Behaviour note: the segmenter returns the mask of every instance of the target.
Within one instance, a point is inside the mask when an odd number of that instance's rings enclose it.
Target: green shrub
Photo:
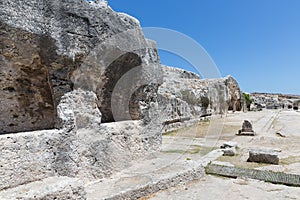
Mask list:
[[[250,96],[250,94],[244,93],[243,93],[246,103],[246,105],[248,109],[249,110],[250,110],[250,106],[252,103],[253,102]]]

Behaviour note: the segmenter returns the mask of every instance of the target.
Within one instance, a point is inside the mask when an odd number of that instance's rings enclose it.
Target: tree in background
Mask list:
[[[244,93],[243,93],[246,103],[247,109],[250,110],[250,107],[253,101],[252,100],[250,96],[250,94]]]

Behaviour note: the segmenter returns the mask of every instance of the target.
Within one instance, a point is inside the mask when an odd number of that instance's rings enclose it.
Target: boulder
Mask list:
[[[236,154],[236,148],[232,147],[230,148],[228,148],[222,149],[223,153],[223,156],[235,156]]]
[[[237,142],[231,141],[226,141],[228,142],[224,142],[222,146],[220,147],[221,149],[232,148],[237,148],[237,144],[238,146]]]
[[[279,159],[278,154],[275,150],[263,149],[251,149],[249,153],[249,157],[247,161],[248,162],[255,162],[260,163],[273,164],[278,165],[279,163]]]
[[[223,152],[223,156],[235,156],[236,154],[237,142],[230,141],[228,142],[224,142],[222,146],[221,144],[221,147],[219,148],[221,148]]]

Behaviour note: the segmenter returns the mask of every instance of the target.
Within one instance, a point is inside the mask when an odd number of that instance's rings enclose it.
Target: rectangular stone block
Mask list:
[[[279,163],[279,159],[278,155],[275,151],[262,149],[251,149],[249,153],[249,157],[247,161],[250,162],[264,163],[269,164],[273,164],[278,165]]]

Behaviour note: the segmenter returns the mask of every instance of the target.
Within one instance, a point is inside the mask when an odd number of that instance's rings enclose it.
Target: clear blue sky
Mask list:
[[[139,19],[141,23],[142,27],[160,27],[172,29],[183,33],[193,38],[202,45],[214,60],[221,72],[222,76],[231,75],[237,79],[242,89],[247,92],[274,92],[296,94],[300,94],[300,0],[189,0],[185,1],[173,0],[108,0],[111,7],[116,11],[125,12]],[[160,52],[161,60],[163,64],[180,67],[185,69],[192,70],[191,66],[182,59],[168,53]]]

